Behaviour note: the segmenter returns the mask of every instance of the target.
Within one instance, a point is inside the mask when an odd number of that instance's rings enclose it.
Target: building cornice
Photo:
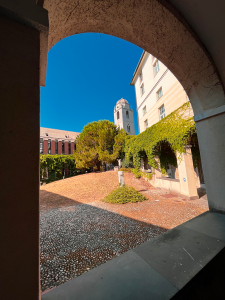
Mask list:
[[[49,136],[40,136],[41,139],[46,140],[51,140],[49,139],[54,140],[63,141],[67,142],[70,141],[74,142],[76,140],[72,138],[67,139],[69,138],[60,138]]]
[[[145,58],[148,53],[145,51],[144,50],[139,61],[136,68],[131,81],[130,84],[130,85],[134,85],[134,82],[138,74],[139,69],[142,63],[144,58]]]

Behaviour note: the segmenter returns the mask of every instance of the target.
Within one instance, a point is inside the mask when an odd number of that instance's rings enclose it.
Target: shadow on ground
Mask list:
[[[167,231],[167,229],[126,217],[122,215],[87,204],[83,204],[68,198],[52,193],[45,191],[40,191],[44,197],[54,199],[55,207],[59,202],[61,207],[57,207],[48,209],[42,201],[40,208],[40,244],[41,252],[40,256],[41,272],[41,286],[42,292],[46,290],[59,285],[90,270],[135,247],[150,239]]]
[[[50,209],[49,208],[49,207],[53,208],[57,208],[61,207],[74,205],[78,204],[82,204],[81,203],[72,199],[66,197],[62,195],[51,193],[47,191],[43,190],[40,190],[40,200],[41,198],[40,205],[40,210]],[[55,197],[52,197],[53,196]]]
[[[207,200],[207,198],[206,189],[204,188],[198,188],[197,190],[199,198],[201,199],[202,198],[206,200]]]

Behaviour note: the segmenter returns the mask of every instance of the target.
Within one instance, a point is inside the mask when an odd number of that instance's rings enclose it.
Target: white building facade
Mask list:
[[[114,109],[114,124],[118,126],[116,127],[122,128],[130,135],[135,135],[135,133],[134,120],[132,107],[129,105],[128,101],[124,99],[119,99],[121,100],[118,100]]]
[[[180,107],[185,103],[189,101],[188,97],[181,84],[169,69],[165,65],[152,55],[144,51],[139,61],[133,76],[131,83],[135,88],[138,119],[139,133],[144,131]],[[177,193],[185,195],[192,199],[198,198],[197,188],[204,187],[204,178],[200,160],[198,168],[194,168],[192,158],[191,149],[190,147],[186,149],[186,153],[182,154],[182,159],[177,168],[168,164],[167,169],[167,176],[162,175],[160,168],[154,171],[153,179],[151,182],[154,186],[168,189]],[[146,155],[142,160],[142,165],[141,167],[143,171],[149,168]],[[189,115],[193,115],[192,108]],[[177,152],[175,155],[179,155]]]
[[[182,86],[170,70],[165,65],[152,55],[144,51],[141,57],[133,76],[131,83],[135,88],[136,99],[138,119],[139,131],[141,133],[147,128],[158,122],[158,121],[178,108],[183,104],[189,100]]]

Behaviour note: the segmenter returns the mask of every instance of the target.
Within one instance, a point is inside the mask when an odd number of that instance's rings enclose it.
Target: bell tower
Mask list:
[[[114,109],[114,124],[118,126],[116,127],[122,128],[130,135],[135,135],[134,123],[133,112],[132,108],[129,104],[128,101],[122,98],[119,100],[118,100]]]

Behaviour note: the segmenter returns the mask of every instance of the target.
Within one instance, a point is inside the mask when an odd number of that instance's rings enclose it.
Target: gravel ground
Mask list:
[[[41,214],[40,230],[41,238],[41,287],[42,291],[60,285],[68,280],[78,276],[87,271],[129,250],[153,237],[166,231],[165,229],[142,222],[131,219],[91,205],[82,204],[65,208],[57,208]]]
[[[51,183],[41,188],[40,195],[40,235],[41,255],[40,260],[41,266],[41,286],[42,292],[59,285],[101,264],[174,227],[208,210],[207,200],[203,198],[192,201],[170,194],[165,190],[155,188],[143,179],[137,179],[131,174],[125,173],[125,181],[126,185],[132,186],[145,195],[148,200],[143,202],[122,204],[117,205],[100,201],[114,189],[118,186],[118,173],[113,171],[101,173],[82,175]]]

